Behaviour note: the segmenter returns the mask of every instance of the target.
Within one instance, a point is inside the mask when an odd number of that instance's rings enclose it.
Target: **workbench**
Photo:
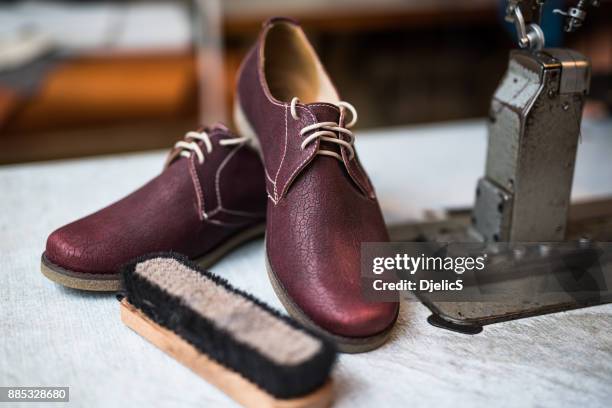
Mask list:
[[[0,386],[70,386],[70,406],[86,407],[117,406],[212,407],[235,406],[231,400],[123,325],[119,318],[119,305],[113,294],[85,293],[61,287],[42,277],[39,259],[50,231],[119,199],[161,171],[166,151],[151,152],[0,167]],[[612,304],[486,326],[481,334],[470,336],[434,328],[425,321],[430,312],[418,302],[404,302],[390,342],[374,352],[357,355],[341,355],[335,370],[337,407],[455,407],[468,406],[549,407],[570,406],[609,407],[612,400]],[[377,190],[387,223],[413,222],[442,213],[447,209],[468,207],[473,204],[476,179],[483,174],[486,145],[486,128],[483,120],[357,132],[357,150]],[[612,121],[594,122],[585,121],[578,155],[572,198],[575,202],[612,196]],[[262,238],[242,246],[210,269],[284,312],[266,276]]]

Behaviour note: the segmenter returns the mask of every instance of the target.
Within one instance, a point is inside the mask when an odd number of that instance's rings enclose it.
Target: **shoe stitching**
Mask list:
[[[216,208],[211,211],[210,211],[206,214],[210,217],[215,215],[222,210],[222,208],[218,206]]]
[[[287,104],[285,103],[280,103],[269,97],[269,89],[264,83],[262,78],[263,74],[260,64],[262,60],[262,51],[263,47],[259,47],[255,56],[255,69],[257,78],[264,96],[268,101],[274,105],[283,107],[286,114]],[[290,181],[295,174],[299,171],[301,167],[311,159],[311,157],[307,157],[292,173],[289,179]],[[307,112],[315,123],[316,119],[312,113],[307,108],[298,106],[298,108]],[[275,198],[273,197],[267,192],[268,196],[272,201],[276,205],[280,199],[279,197]],[[276,181],[273,181],[275,197],[277,192]],[[282,196],[289,182],[286,182],[281,193]],[[264,36],[263,32],[259,40],[261,42]],[[276,173],[280,172],[280,165]],[[284,155],[280,162],[284,161]],[[268,93],[265,93],[267,89]],[[267,34],[266,30],[265,34]]]
[[[275,181],[271,179],[264,163],[263,168],[264,166],[264,172],[266,176],[267,180],[265,181],[269,181],[272,186],[275,186]],[[270,188],[267,182],[266,183],[266,193],[269,194],[269,188]]]
[[[229,209],[225,208],[221,208],[220,210],[231,215],[241,216],[251,218],[257,218],[265,216],[265,213],[257,212],[253,212],[234,210]]]
[[[315,104],[309,104],[310,107],[314,107],[316,106],[321,107],[325,107],[334,108],[334,109],[339,111],[339,109],[337,106],[330,103],[317,103]]]
[[[302,128],[299,133],[304,138],[300,147],[303,149],[315,140],[330,142],[339,145],[340,149],[340,154],[328,149],[317,149],[316,154],[334,157],[348,167],[349,164],[342,155],[347,148],[350,153],[350,160],[354,159],[355,153],[353,144],[355,138],[353,133],[349,130],[356,122],[358,117],[356,110],[350,103],[344,101],[340,101],[336,104],[340,110],[340,115],[339,120],[333,121],[320,121]],[[293,97],[290,104],[292,117],[296,120],[300,119],[298,118],[296,107],[300,102],[298,97]],[[344,116],[342,108],[348,109],[351,113],[351,122],[345,125],[343,120]],[[328,109],[333,106],[328,102],[310,105],[325,107]],[[349,141],[345,140],[345,136],[349,136]]]
[[[280,104],[268,96],[269,91],[267,86],[263,81],[263,71],[260,66],[263,52],[263,47],[258,47],[252,56],[255,60],[255,73],[264,96],[271,104],[278,106],[283,106],[285,110],[285,119],[286,121],[287,107],[287,103]],[[284,158],[284,154],[281,160],[281,166],[278,167],[276,179],[272,181],[266,169],[264,169],[267,179],[273,184],[275,197],[277,194],[277,178],[281,168]],[[312,158],[308,157],[293,171],[290,177],[283,187],[281,195],[285,193],[285,190],[290,181],[297,171],[299,171],[302,166]],[[363,184],[368,185],[367,189],[372,196],[376,196],[372,188],[367,182],[360,180]],[[269,31],[269,28],[259,37],[258,42],[262,42]],[[317,106],[336,107],[332,104],[324,104],[318,103],[309,106]],[[268,199],[269,197],[275,205],[278,203],[277,198],[272,197],[267,190]],[[248,63],[246,59],[238,70],[243,71]],[[347,165],[347,169],[351,175],[358,179],[363,178],[356,174],[352,174]],[[308,110],[299,106],[298,108],[306,110],[315,121],[314,115]],[[358,163],[359,170],[363,173],[363,169]],[[286,129],[286,139],[287,137],[287,127]],[[241,74],[238,78],[242,78]]]
[[[227,163],[233,158],[236,153],[243,145],[237,145],[224,159],[217,169],[215,175],[215,187],[217,199],[218,207],[223,208],[221,195],[220,188],[220,176],[221,172]]]
[[[267,178],[270,183],[275,184],[276,184],[274,180],[272,180],[272,179],[269,175],[268,171],[264,168],[265,174]]]
[[[264,216],[264,213],[252,212],[234,210],[228,209],[221,207],[217,207],[213,210],[208,212],[209,219],[213,219],[211,217],[221,212],[224,212],[230,215],[249,218],[259,218]]]
[[[217,220],[213,219],[204,219],[203,221],[210,224],[223,227],[238,227],[249,224],[249,222],[248,221],[237,223],[230,223]]]
[[[200,220],[208,218],[209,214],[206,213],[205,200],[200,179],[197,171],[195,161],[197,156],[198,163],[203,164],[204,162],[203,154],[199,146],[192,141],[190,145],[175,143],[175,149],[179,147],[191,151],[187,156],[188,163],[187,164],[195,190],[198,208],[198,216]],[[200,140],[207,145],[207,151],[209,154],[212,150],[212,143],[210,140],[210,135],[204,131],[200,132],[188,132],[185,138],[196,139]],[[231,139],[221,140],[217,141],[221,145],[238,144],[236,148],[232,151],[235,152],[238,148],[244,145],[244,138],[239,138]],[[217,197],[219,202],[221,199],[218,187],[218,174],[221,169],[217,169]],[[166,162],[166,168],[172,160],[176,156],[171,153]],[[226,157],[223,162],[222,168],[228,157]],[[216,128],[213,128],[212,132],[215,132]],[[227,156],[233,156],[232,152]],[[195,151],[196,155],[192,155]]]
[[[255,55],[255,65],[256,75],[259,83],[261,87],[262,92],[266,98],[273,104],[279,106],[284,106],[284,103],[282,104],[268,97],[268,94],[270,94],[269,88],[263,81],[264,71],[263,67],[260,67],[260,62],[263,66],[263,46],[259,46],[261,47],[257,47]],[[258,39],[258,43],[263,43],[265,46],[265,41],[264,37],[268,34],[270,28],[267,28],[260,36]],[[266,94],[266,90],[268,91]]]
[[[255,73],[261,88],[263,95],[268,101],[274,105],[282,107],[286,109],[287,106],[286,103],[280,103],[271,98],[269,94],[269,89],[267,85],[263,82],[263,70],[260,65],[262,61],[263,53],[263,47],[258,47],[254,54],[255,64]],[[277,198],[272,197],[267,190],[268,197],[272,200],[275,206],[278,203]],[[263,33],[262,33],[258,41],[260,42],[264,40],[265,35],[267,35],[269,28]],[[274,188],[274,193],[276,197],[276,182],[277,181],[273,182]],[[299,107],[301,109],[305,109],[312,117],[312,113],[305,108]],[[280,166],[278,167],[277,174],[280,170]],[[246,66],[247,61],[243,62]],[[300,166],[305,163],[303,162]],[[285,158],[283,157],[281,161]]]
[[[262,85],[262,90],[266,99],[276,106],[280,106],[282,107],[286,105],[283,103],[276,102],[274,99],[269,98],[265,91],[267,88],[269,93],[269,91],[268,87],[263,84],[261,76],[258,71],[258,78],[260,85],[261,87]],[[257,69],[259,72],[259,67]]]
[[[215,187],[217,199],[217,207],[207,213],[207,217],[211,217],[222,211],[228,213],[232,215],[248,217],[250,218],[255,217],[260,217],[263,215],[259,213],[244,211],[228,209],[224,207],[220,190],[220,178],[221,172],[227,164],[235,155],[239,149],[243,148],[246,144],[240,144],[235,147],[224,159],[217,169],[215,176]]]
[[[278,199],[280,202],[280,198],[285,194],[285,191],[289,183],[290,183],[297,172],[301,171],[303,165],[312,160],[315,157],[309,153],[307,157],[296,167],[287,180],[284,184],[281,191],[281,195]],[[313,123],[316,122],[316,117],[309,109],[298,106],[297,107],[306,111],[310,116],[313,121]],[[312,144],[315,149],[319,145],[319,141],[316,141],[316,144]],[[277,203],[275,201],[275,206]]]
[[[352,177],[356,179],[363,184],[363,188],[365,193],[371,198],[376,198],[376,194],[372,185],[369,179],[365,174],[365,172],[359,161],[355,159],[355,163],[354,164],[357,168],[357,172],[352,171],[350,164],[346,166],[349,173]]]
[[[285,131],[284,148],[280,163],[275,176],[274,183],[274,195],[277,199],[278,196],[277,191],[277,185],[276,185],[280,171],[283,165],[284,160],[286,155],[288,140],[288,126],[287,121],[288,111],[287,113],[288,107],[286,103],[284,106],[284,115]]]
[[[350,176],[356,183],[368,198],[375,198],[375,194],[373,188],[362,167],[358,160],[353,164],[349,158],[347,161],[347,156],[346,149],[342,148],[344,146],[341,146],[341,160],[345,165],[346,169]],[[315,104],[311,104],[308,106],[312,107],[316,106],[323,107],[333,108],[337,110],[340,110],[337,106],[329,103],[317,103]],[[341,110],[340,113],[342,114]]]
[[[262,76],[260,74],[260,69],[259,65],[260,61],[260,54],[259,49],[257,49],[243,61],[239,69],[238,76],[242,82],[242,74],[247,68],[248,60],[251,58],[255,59],[255,75],[257,78],[262,92],[264,97],[270,102],[275,105],[280,106],[285,106],[269,98],[265,91],[266,87],[262,80]],[[276,182],[270,176],[267,169],[264,165],[264,170],[266,177],[274,187],[276,190]],[[267,195],[271,198],[274,203],[277,201],[271,197],[267,185],[266,190]],[[237,97],[239,101],[241,99],[239,90],[237,93]]]
[[[192,182],[196,191],[196,195],[198,206],[198,215],[201,220],[206,219],[207,215],[205,211],[205,206],[203,194],[201,187],[200,180],[195,167],[195,155],[189,161],[188,165],[191,176]]]
[[[285,117],[285,146],[283,154],[279,166],[277,170],[275,179],[272,183],[274,187],[274,199],[272,200],[276,205],[281,198],[279,195],[277,189],[278,178],[287,153],[288,139],[288,106],[285,102],[285,104],[277,106],[283,106]],[[315,122],[316,118],[308,108],[300,106],[296,107],[304,111],[312,118],[313,122]],[[308,158],[300,164],[300,168],[308,159]],[[295,171],[291,175],[292,178],[295,173]],[[265,175],[269,176],[268,175],[267,170]],[[281,194],[282,197],[282,191]]]

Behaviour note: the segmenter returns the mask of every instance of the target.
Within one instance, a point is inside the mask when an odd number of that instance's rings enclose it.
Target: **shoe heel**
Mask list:
[[[237,98],[235,98],[233,106],[233,113],[234,123],[238,132],[240,136],[247,138],[250,141],[248,142],[259,154],[262,158],[262,151],[261,146],[255,132],[252,127],[243,111]]]

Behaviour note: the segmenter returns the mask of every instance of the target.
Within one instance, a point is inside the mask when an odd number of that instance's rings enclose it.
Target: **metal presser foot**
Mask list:
[[[572,49],[544,49],[544,35],[539,26],[543,0],[515,0],[509,2],[506,19],[515,23],[520,49],[511,51],[507,70],[492,99],[488,124],[488,147],[485,174],[477,183],[475,205],[471,211],[450,213],[447,220],[434,223],[410,225],[391,229],[392,239],[399,241],[476,242],[504,243],[576,241],[584,236],[596,241],[612,241],[612,200],[588,203],[570,207],[570,196],[584,101],[590,85],[590,64],[587,58]],[[488,324],[604,303],[612,301],[609,297],[576,298],[566,293],[557,296],[541,297],[534,301],[510,302],[446,302],[422,293],[416,295],[433,313],[427,320],[434,326],[468,334],[477,334]],[[597,5],[596,1],[581,1],[566,12],[555,11],[566,16],[566,31],[573,31],[582,25],[588,7]],[[528,273],[511,284],[528,290],[541,284],[542,275]]]

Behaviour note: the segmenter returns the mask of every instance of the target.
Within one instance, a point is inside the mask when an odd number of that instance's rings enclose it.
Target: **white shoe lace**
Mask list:
[[[176,142],[173,151],[167,159],[166,166],[172,162],[177,155],[188,158],[195,154],[197,157],[199,165],[205,163],[205,155],[197,141],[202,141],[206,149],[206,153],[209,154],[213,151],[213,146],[209,134],[205,131],[198,132],[194,131],[190,131],[185,134],[184,139]],[[246,142],[249,139],[245,137],[232,137],[230,138],[221,139],[217,142],[222,146],[235,145]]]
[[[355,108],[348,102],[341,101],[336,104],[340,110],[346,109],[350,111],[352,116],[351,121],[343,126],[331,121],[327,122],[319,122],[302,128],[300,132],[300,136],[305,136],[310,132],[315,131],[304,139],[301,145],[302,150],[315,140],[325,141],[343,146],[349,151],[349,160],[353,159],[355,155],[353,144],[354,142],[354,135],[349,129],[357,122],[357,113]],[[334,157],[343,162],[342,156],[333,151],[319,148],[317,154]],[[298,120],[296,105],[300,101],[296,96],[291,100],[290,109],[293,119]],[[346,141],[340,138],[339,133],[347,135],[350,141]]]

